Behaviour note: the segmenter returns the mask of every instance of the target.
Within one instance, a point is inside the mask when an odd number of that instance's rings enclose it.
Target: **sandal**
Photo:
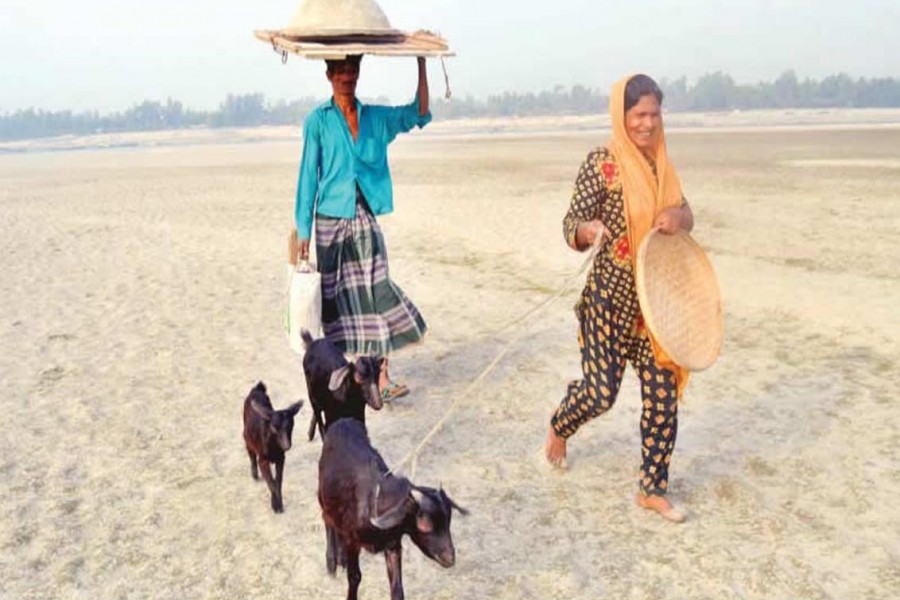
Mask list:
[[[393,400],[405,396],[409,393],[409,388],[404,385],[396,383],[392,381],[382,390],[381,395],[383,400]]]

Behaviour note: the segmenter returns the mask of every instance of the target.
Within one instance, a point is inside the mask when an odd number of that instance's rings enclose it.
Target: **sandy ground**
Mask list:
[[[670,131],[670,149],[697,217],[695,236],[709,251],[721,281],[728,332],[718,364],[693,378],[683,405],[670,496],[692,514],[683,526],[668,523],[632,505],[639,457],[637,385],[630,372],[615,408],[571,439],[569,472],[552,472],[540,452],[549,416],[579,366],[572,307],[581,280],[544,312],[518,328],[497,334],[498,328],[551,296],[575,273],[584,257],[565,248],[559,228],[579,162],[604,137],[596,131],[472,135],[439,128],[399,139],[391,148],[397,212],[383,219],[394,277],[421,308],[431,327],[426,343],[396,356],[393,371],[414,393],[369,418],[371,436],[389,462],[400,461],[508,342],[511,350],[474,393],[465,398],[419,458],[415,482],[442,486],[472,515],[452,521],[458,565],[444,571],[406,542],[405,585],[408,598],[774,598],[893,599],[900,588],[900,476],[896,390],[900,380],[900,266],[900,128],[853,125],[836,118],[837,127],[729,131],[713,127]],[[246,131],[240,144],[190,139],[129,149],[23,153],[0,156],[0,247],[6,269],[0,287],[0,377],[5,428],[0,441],[0,598],[127,598],[243,599],[344,597],[346,581],[326,576],[323,534],[315,492],[319,442],[305,442],[306,407],[301,411],[286,469],[284,515],[272,514],[264,485],[252,482],[241,438],[240,405],[252,384],[264,379],[279,407],[305,395],[300,366],[282,331],[285,235],[290,226],[299,142]],[[362,599],[385,598],[388,592],[382,557],[363,558]]]

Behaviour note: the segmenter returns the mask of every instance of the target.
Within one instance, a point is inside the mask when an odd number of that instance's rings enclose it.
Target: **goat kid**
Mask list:
[[[364,425],[355,419],[340,419],[332,425],[325,436],[319,467],[318,497],[326,530],[326,566],[329,573],[335,574],[338,562],[347,569],[348,600],[356,600],[362,576],[359,565],[359,555],[362,548],[373,553],[384,552],[390,585],[392,600],[403,600],[401,568],[402,538],[405,533],[424,554],[445,568],[455,564],[455,549],[450,532],[451,508],[465,515],[467,511],[455,504],[443,490],[414,485],[407,479],[393,476],[381,456],[371,445]]]
[[[282,484],[285,453],[291,448],[294,417],[303,405],[301,400],[282,410],[275,411],[268,396],[264,383],[260,381],[250,392],[245,400],[243,410],[243,435],[251,466],[251,475],[254,480],[259,480],[259,469],[271,492],[271,507],[275,513],[283,512]],[[270,468],[270,463],[275,465],[275,475],[274,480]]]
[[[308,331],[304,329],[300,332],[306,350],[302,361],[312,412],[308,433],[309,441],[314,439],[317,426],[321,439],[331,424],[341,418],[350,417],[365,423],[365,408],[366,404],[376,411],[384,406],[378,385],[384,358],[365,356],[359,357],[352,363],[348,363],[340,349],[326,338],[314,340]]]

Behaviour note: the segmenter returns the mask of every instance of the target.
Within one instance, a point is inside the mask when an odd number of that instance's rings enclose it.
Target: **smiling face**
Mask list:
[[[662,121],[660,103],[654,94],[647,94],[640,97],[639,101],[625,113],[625,125],[628,136],[638,149],[646,155],[652,155],[656,150],[662,127]]]
[[[357,56],[352,56],[343,60],[327,61],[327,66],[326,75],[332,86],[334,96],[344,96],[355,97],[355,92],[360,70],[360,63],[361,57]]]

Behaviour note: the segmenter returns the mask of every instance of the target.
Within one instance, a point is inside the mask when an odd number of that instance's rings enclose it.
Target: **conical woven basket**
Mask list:
[[[395,35],[403,33],[392,28],[388,19],[375,0],[302,0],[289,25],[282,30],[283,34],[296,37],[313,36],[337,36],[354,34],[361,35]]]
[[[645,237],[637,253],[636,284],[640,305],[646,324],[663,350],[679,365],[693,371],[700,371],[712,365],[719,355],[724,337],[724,326],[720,290],[712,265],[703,249],[686,233],[665,234],[654,229]]]

